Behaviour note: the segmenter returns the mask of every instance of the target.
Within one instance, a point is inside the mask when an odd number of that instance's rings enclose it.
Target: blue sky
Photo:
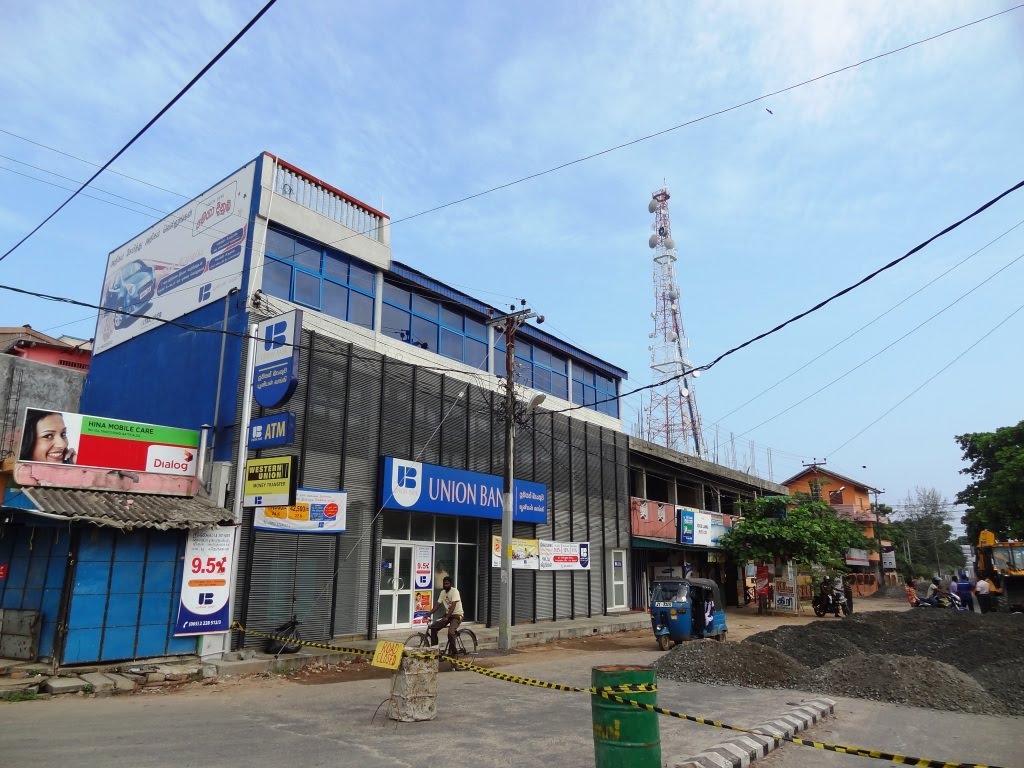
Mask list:
[[[398,219],[743,102],[1009,7],[1011,2],[690,3],[338,4],[308,0],[281,0],[250,33],[113,167],[172,193],[107,172],[89,192],[110,202],[80,198],[0,265],[0,283],[97,302],[107,253],[266,149]],[[649,198],[667,180],[690,356],[697,365],[798,312],[903,253],[1024,177],[1024,14],[1024,8],[823,80],[477,199],[393,226],[393,257],[496,305],[522,297],[547,318],[547,329],[630,371],[629,388],[651,383],[647,348],[653,302]],[[1023,310],[978,344],[978,340],[1024,302],[1024,225],[970,256],[1024,219],[1024,190],[830,307],[720,363],[697,382],[697,397],[709,444],[718,441],[720,457],[760,473],[783,479],[814,458],[881,489],[897,504],[916,486],[935,487],[950,500],[965,484],[954,434],[995,429],[1021,420]],[[31,140],[88,161],[103,162],[146,122],[260,7],[255,2],[59,2],[46,4],[3,3],[0,139],[0,247],[9,248],[69,194],[50,184],[72,187],[95,168],[24,140]],[[29,324],[48,333],[92,336],[95,318],[88,310],[2,293],[0,325]],[[752,402],[734,410],[961,261],[960,265],[847,341]],[[855,435],[934,375],[935,379],[863,434]],[[959,298],[951,307],[884,352],[879,351]],[[627,426],[639,405],[632,397],[622,407]],[[799,405],[794,405],[852,368],[851,373]]]

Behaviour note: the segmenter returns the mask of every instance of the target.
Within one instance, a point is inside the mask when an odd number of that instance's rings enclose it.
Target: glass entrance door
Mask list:
[[[408,543],[390,542],[384,541],[382,545],[380,565],[380,585],[378,601],[378,630],[412,627],[414,586],[413,569],[413,545]]]
[[[611,585],[608,608],[613,609],[627,607],[626,597],[628,593],[627,587],[626,550],[622,549],[613,549],[610,554],[611,558],[610,566],[611,578]]]

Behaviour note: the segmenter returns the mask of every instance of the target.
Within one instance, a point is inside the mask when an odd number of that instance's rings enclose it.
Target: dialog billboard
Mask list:
[[[224,296],[232,289],[241,287],[244,256],[249,237],[248,228],[256,160],[201,195],[132,240],[109,254],[102,289],[94,350],[98,354],[160,325],[162,320],[174,320]]]
[[[28,407],[22,426],[22,439],[18,460],[24,462],[71,464],[96,468],[188,476],[196,475],[199,440],[199,431]]]

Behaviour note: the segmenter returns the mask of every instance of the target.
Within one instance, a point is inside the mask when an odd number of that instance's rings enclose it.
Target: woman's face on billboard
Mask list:
[[[58,463],[64,462],[68,445],[67,432],[63,417],[59,414],[49,414],[38,421],[36,427],[36,435],[31,457],[31,461]]]

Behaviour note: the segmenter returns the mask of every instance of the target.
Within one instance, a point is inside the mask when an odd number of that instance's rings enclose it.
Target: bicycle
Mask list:
[[[466,627],[460,627],[456,632],[452,642],[454,646],[446,649],[445,655],[462,663],[471,664],[475,661],[478,651],[478,643],[475,633]],[[405,640],[404,645],[406,649],[428,649],[441,647],[431,645],[429,625],[423,629]],[[459,665],[452,660],[451,665],[453,670],[459,669]],[[440,632],[446,632],[443,628]]]
[[[292,618],[275,629],[273,633],[282,639],[276,639],[268,638],[266,644],[266,652],[275,655],[297,653],[301,648],[301,637],[297,628],[301,623],[293,613]]]

